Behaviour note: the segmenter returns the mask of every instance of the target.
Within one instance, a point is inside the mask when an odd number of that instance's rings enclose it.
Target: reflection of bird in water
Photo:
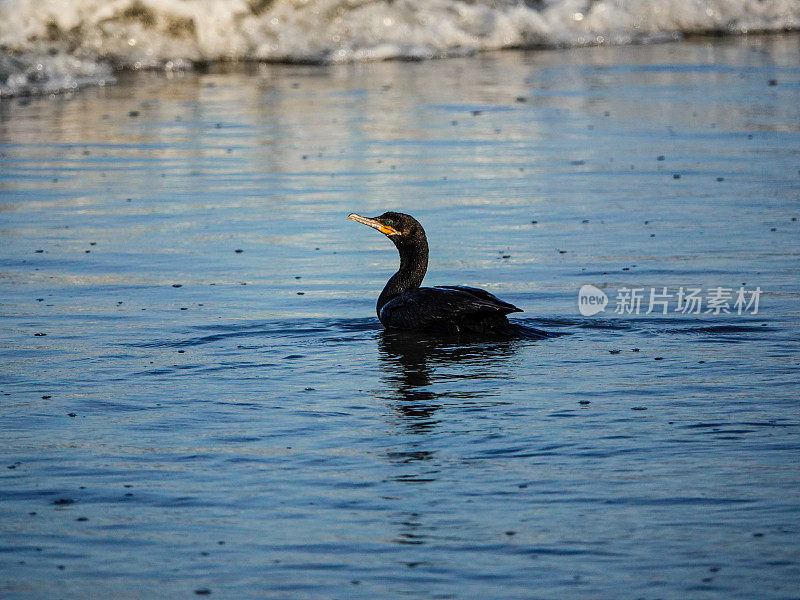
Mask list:
[[[419,339],[414,333],[386,331],[381,332],[379,347],[381,360],[386,367],[387,380],[397,393],[398,403],[394,404],[394,408],[404,419],[411,430],[420,433],[430,430],[438,422],[433,415],[442,407],[436,394],[427,388],[431,383],[431,370],[426,361],[432,349],[430,340]]]
[[[379,319],[386,328],[420,330],[451,334],[466,333],[511,333],[511,327],[505,315],[522,310],[501,300],[485,290],[461,286],[420,287],[427,269],[428,259],[428,245],[425,233],[420,223],[410,215],[394,212],[387,212],[375,218],[367,218],[351,213],[348,218],[376,229],[393,241],[400,254],[400,268],[389,280],[378,298],[377,309]]]
[[[520,340],[499,340],[494,343],[454,344],[417,332],[389,330],[380,331],[379,344],[379,355],[385,375],[384,379],[392,391],[386,399],[392,401],[391,405],[403,418],[410,431],[420,433],[428,431],[439,422],[435,415],[443,406],[444,401],[470,404],[495,398],[498,392],[497,381],[511,379],[513,375],[503,367],[504,360],[514,355],[520,347]],[[453,385],[468,379],[471,384],[454,392]]]
[[[447,341],[418,332],[389,330],[380,331],[379,346],[380,358],[386,367],[387,378],[405,398],[410,392],[444,381],[467,378],[477,380],[505,378],[505,371],[500,368],[504,359],[514,355],[521,346],[521,340],[505,339],[477,339],[472,343],[460,341],[455,345]],[[461,366],[459,375],[447,374],[436,375],[435,368],[445,366],[454,367]]]

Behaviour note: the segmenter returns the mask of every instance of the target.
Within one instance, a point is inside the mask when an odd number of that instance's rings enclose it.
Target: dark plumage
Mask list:
[[[386,328],[432,331],[446,333],[495,333],[507,331],[510,326],[505,315],[522,310],[499,299],[489,292],[478,288],[454,286],[420,287],[427,269],[428,259],[428,244],[424,230],[419,222],[409,215],[395,212],[387,212],[375,218],[367,218],[351,213],[348,218],[369,226],[385,234],[396,246],[400,255],[400,268],[389,280],[378,298],[377,311],[379,320]]]

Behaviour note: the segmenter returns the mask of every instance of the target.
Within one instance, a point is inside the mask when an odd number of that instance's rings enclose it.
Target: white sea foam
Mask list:
[[[734,33],[795,29],[800,27],[800,0],[304,0],[0,0],[0,96],[57,91],[110,80],[112,68],[186,68],[197,62],[248,60],[322,63],[401,58],[431,58],[513,47],[541,47],[634,43],[691,33],[713,32]]]
[[[79,58],[62,53],[51,55],[42,55],[34,53],[26,53],[14,56],[4,54],[0,55],[0,97],[17,95],[68,92],[89,85],[103,85],[115,80],[110,65],[96,60]]]

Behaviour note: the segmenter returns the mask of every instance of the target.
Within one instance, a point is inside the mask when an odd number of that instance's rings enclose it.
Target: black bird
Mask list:
[[[410,215],[394,212],[386,212],[375,218],[367,218],[351,213],[348,218],[376,229],[388,237],[396,246],[400,255],[400,268],[389,280],[378,298],[377,309],[378,318],[385,327],[394,329],[421,330],[450,334],[469,333],[489,334],[494,333],[508,333],[512,327],[507,320],[506,314],[523,311],[514,305],[504,302],[485,290],[471,287],[455,286],[420,287],[427,269],[429,251],[426,235],[420,223]]]

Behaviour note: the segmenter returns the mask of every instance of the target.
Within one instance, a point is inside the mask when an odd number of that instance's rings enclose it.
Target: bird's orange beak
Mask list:
[[[364,224],[375,229],[388,236],[393,235],[400,235],[401,232],[386,224],[376,219],[363,217],[354,213],[348,214],[348,219]]]

